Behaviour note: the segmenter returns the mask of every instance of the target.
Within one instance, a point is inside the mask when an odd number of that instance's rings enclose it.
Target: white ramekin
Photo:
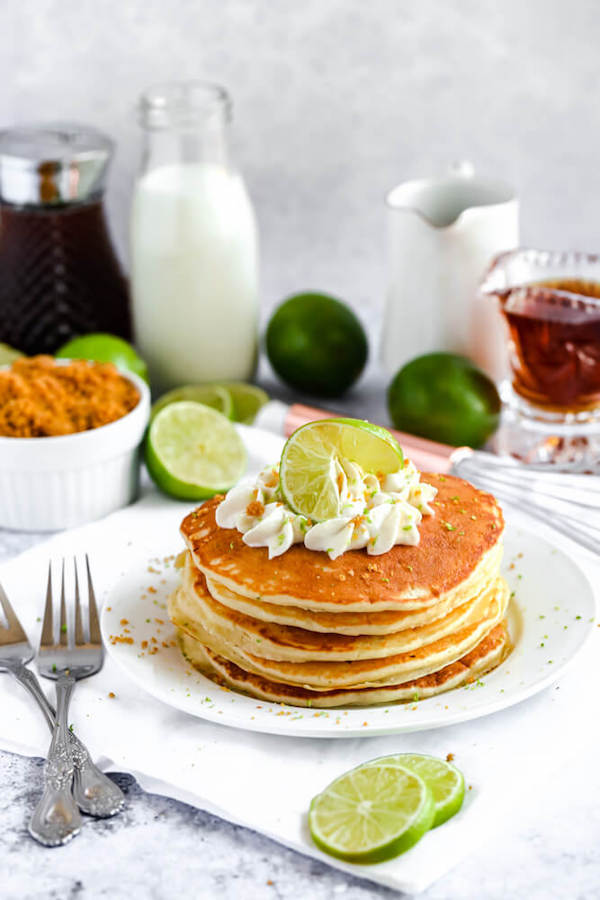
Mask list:
[[[136,407],[121,419],[92,430],[64,436],[33,438],[0,437],[0,527],[24,531],[50,531],[74,527],[100,518],[132,502],[137,496],[139,485],[140,447],[149,417],[150,395],[148,385],[136,374],[121,372],[139,391],[140,399]]]

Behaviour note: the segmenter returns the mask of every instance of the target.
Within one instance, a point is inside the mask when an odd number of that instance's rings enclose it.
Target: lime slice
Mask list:
[[[152,406],[151,417],[151,422],[159,411],[171,404],[176,402],[187,401],[201,403],[219,411],[229,419],[234,419],[233,413],[234,409],[232,397],[228,389],[222,385],[214,384],[192,384],[176,388],[162,395]]]
[[[23,356],[21,352],[4,343],[0,343],[0,367],[9,365],[17,359]]]
[[[339,515],[339,492],[332,474],[332,461],[344,460],[359,464],[365,472],[388,474],[399,470],[403,465],[403,454],[401,448],[388,431],[363,420],[351,419],[325,419],[305,424],[295,431],[288,440],[282,452],[280,467],[280,483],[285,500],[294,511],[307,516],[317,523]]]
[[[375,763],[352,770],[334,781],[312,800],[309,813],[309,825],[312,838],[321,849],[330,854],[352,862],[373,863],[392,858],[412,847],[431,826],[434,815],[434,804],[431,793],[423,780],[412,772],[399,766]]]
[[[231,397],[233,404],[233,413],[232,418],[236,421],[245,424],[252,424],[258,412],[269,400],[269,396],[263,389],[251,384],[243,382],[219,382],[220,386],[228,391]]]
[[[246,466],[246,453],[242,441],[231,422],[216,410],[196,402],[184,401],[170,404],[157,413],[149,428],[146,443],[146,463],[151,477],[164,492],[179,499],[201,500],[228,490],[244,473]]]
[[[431,827],[434,828],[442,824],[458,812],[463,804],[465,789],[464,778],[461,772],[454,766],[447,762],[428,755],[404,753],[376,759],[366,766],[396,765],[409,770],[421,778],[430,790],[432,795],[435,807],[435,816]]]

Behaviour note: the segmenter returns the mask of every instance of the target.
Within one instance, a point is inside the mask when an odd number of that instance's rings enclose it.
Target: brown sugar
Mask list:
[[[9,369],[0,371],[0,437],[37,437],[65,435],[95,429],[123,417],[139,403],[140,395],[135,386],[110,363],[100,363],[78,360],[59,365],[50,355],[17,359]]]
[[[263,515],[265,510],[264,504],[256,499],[248,504],[246,511],[246,515],[250,517],[259,517]]]

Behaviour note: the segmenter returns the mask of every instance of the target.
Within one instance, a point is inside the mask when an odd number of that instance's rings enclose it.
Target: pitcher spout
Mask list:
[[[516,196],[511,187],[503,182],[477,176],[473,165],[467,161],[453,164],[446,174],[439,177],[412,180],[396,186],[387,194],[386,201],[388,208],[395,212],[412,213],[420,217],[430,228],[443,229],[459,225],[464,218],[472,210],[487,211],[492,212],[495,207],[516,203]]]

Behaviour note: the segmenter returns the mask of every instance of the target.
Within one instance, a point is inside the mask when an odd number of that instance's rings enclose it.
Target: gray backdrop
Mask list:
[[[522,233],[525,244],[596,250],[600,244],[598,140],[600,136],[600,106],[597,93],[600,8],[595,0],[324,0],[1,0],[0,125],[59,116],[86,120],[108,130],[119,142],[108,195],[111,219],[121,252],[126,255],[127,209],[140,146],[133,105],[140,89],[159,80],[201,77],[223,82],[233,94],[236,153],[256,204],[261,229],[263,302],[265,311],[287,293],[309,287],[336,292],[369,317],[381,308],[385,284],[383,196],[387,189],[408,177],[438,172],[449,161],[470,157],[481,171],[514,182],[522,199]]]
[[[556,248],[599,249],[600,242],[598,141],[600,130],[597,84],[600,6],[594,0],[223,0],[0,0],[0,126],[40,118],[82,118],[115,135],[119,146],[110,184],[110,212],[121,250],[125,251],[129,198],[138,155],[138,135],[132,107],[139,90],[160,79],[204,77],[223,81],[234,95],[237,154],[256,203],[262,232],[264,312],[286,293],[311,286],[340,293],[370,321],[381,307],[385,283],[383,195],[395,182],[441,169],[449,160],[470,157],[482,171],[512,180],[521,194],[524,242]],[[247,832],[157,797],[143,798],[137,788],[129,817],[106,826],[104,859],[135,842],[146,849],[139,867],[130,853],[128,884],[141,884],[130,896],[141,896],[154,877],[141,870],[153,853],[165,885],[182,874],[177,862],[154,849],[183,842],[201,849],[194,877],[199,891],[238,897],[242,885],[247,897],[392,896],[344,877]],[[515,896],[544,897],[594,884],[592,853],[572,853],[593,825],[576,828],[588,815],[573,782],[574,836],[565,850],[564,802],[545,804],[536,819],[525,814],[516,838],[506,837],[504,858],[516,859],[512,881]],[[93,885],[98,860],[73,872],[62,871],[55,855],[45,855],[34,874],[22,830],[39,764],[3,755],[0,763],[8,774],[6,861],[43,892],[52,885],[59,894],[90,895],[79,879]],[[432,897],[471,896],[479,884],[481,896],[506,896],[506,878],[494,846],[450,874],[427,894]],[[4,533],[0,554],[15,552],[23,545]],[[538,823],[562,823],[541,834]]]

